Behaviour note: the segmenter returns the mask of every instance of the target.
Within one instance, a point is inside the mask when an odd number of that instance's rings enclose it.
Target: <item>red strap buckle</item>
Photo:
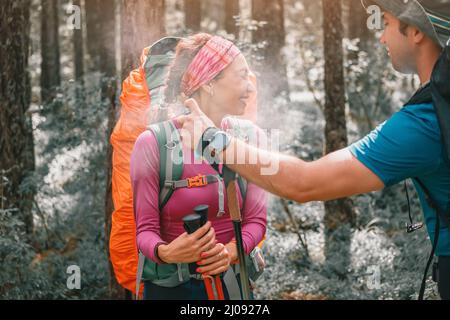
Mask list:
[[[189,178],[187,179],[188,183],[188,188],[198,187],[202,187],[207,185],[208,184],[207,179],[207,177],[202,175],[198,175],[198,176],[191,178]]]

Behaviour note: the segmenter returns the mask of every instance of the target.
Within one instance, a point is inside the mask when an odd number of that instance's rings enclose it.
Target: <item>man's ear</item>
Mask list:
[[[413,41],[416,45],[421,43],[424,39],[426,37],[425,33],[424,33],[417,28],[413,26],[410,26],[410,31],[408,32],[411,32]]]

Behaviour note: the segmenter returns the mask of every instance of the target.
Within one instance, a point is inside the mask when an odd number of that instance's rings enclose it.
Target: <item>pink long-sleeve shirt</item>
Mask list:
[[[134,207],[136,226],[137,247],[148,258],[159,264],[163,263],[156,254],[156,249],[159,244],[165,244],[169,243],[185,232],[182,219],[188,214],[192,214],[195,207],[202,204],[209,205],[209,218],[215,230],[218,242],[225,244],[234,239],[234,231],[227,204],[226,189],[224,185],[225,201],[225,214],[221,218],[217,218],[218,206],[218,187],[217,182],[203,187],[187,189],[176,189],[161,213],[159,209],[159,197],[160,189],[159,182],[160,160],[159,147],[155,135],[149,130],[140,135],[136,142],[131,158],[130,169],[134,200]],[[266,208],[267,195],[265,191],[249,182],[245,204],[238,190],[238,197],[243,219],[242,234],[245,252],[249,254],[264,238],[266,229],[267,206]],[[182,180],[199,175],[215,175],[218,173],[206,162],[199,164],[194,163],[194,152],[187,148],[183,147],[183,156],[184,162]],[[175,125],[179,129],[179,124],[175,121]]]

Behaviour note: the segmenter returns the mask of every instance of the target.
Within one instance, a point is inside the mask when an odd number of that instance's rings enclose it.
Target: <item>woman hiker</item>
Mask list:
[[[134,197],[134,206],[138,249],[148,260],[154,272],[178,272],[178,276],[166,275],[176,282],[166,283],[157,276],[158,281],[146,280],[144,274],[144,299],[206,300],[208,298],[203,278],[212,276],[221,275],[225,298],[230,298],[227,285],[223,279],[223,274],[230,270],[232,264],[238,260],[238,256],[232,222],[229,214],[226,193],[223,200],[219,201],[220,194],[218,184],[222,184],[222,191],[226,188],[222,179],[197,187],[177,187],[161,212],[159,207],[160,187],[160,149],[154,131],[145,131],[137,140],[132,154],[130,170]],[[250,77],[251,73],[245,57],[233,43],[220,37],[202,33],[180,40],[176,48],[176,55],[170,70],[165,95],[166,101],[173,102],[177,100],[182,103],[188,98],[193,97],[199,102],[200,107],[217,126],[226,129],[229,123],[226,119],[226,115],[239,116],[244,115],[248,99],[255,89]],[[266,230],[266,193],[254,184],[248,184],[244,198],[238,188],[238,197],[243,219],[242,235],[245,254],[250,254],[264,238]],[[194,153],[188,146],[182,146],[183,160],[182,180],[188,184],[198,177],[216,176],[221,173],[222,167],[214,168],[205,161],[200,163],[194,160]],[[208,223],[192,234],[187,234],[184,229],[182,219],[193,211],[199,205],[209,205]],[[191,274],[186,280],[180,268],[191,263],[197,263],[197,276]],[[176,120],[171,120],[176,129],[181,128]],[[235,282],[240,285],[239,279]]]

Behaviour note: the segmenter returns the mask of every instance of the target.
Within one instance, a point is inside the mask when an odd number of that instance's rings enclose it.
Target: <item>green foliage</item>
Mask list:
[[[108,99],[102,99],[101,90],[104,82],[111,79],[103,79],[100,75],[94,74],[84,78],[84,85],[76,82],[66,82],[56,90],[54,100],[41,107],[36,118],[37,125],[35,131],[38,164],[35,174],[27,179],[22,188],[36,188],[38,192],[34,207],[35,223],[35,233],[32,245],[28,244],[25,235],[19,232],[20,222],[16,219],[17,211],[1,211],[0,222],[0,259],[5,267],[0,277],[1,297],[7,299],[98,299],[107,297],[108,279],[108,271],[104,231],[104,212],[106,183],[106,149],[108,145],[107,129]],[[81,290],[67,290],[66,282],[69,275],[65,272],[70,265],[78,265],[81,270]]]
[[[22,267],[28,265],[32,258],[34,253],[33,248],[23,241],[25,238],[25,233],[19,230],[23,230],[23,223],[17,218],[18,210],[0,210],[0,261],[2,261],[2,271],[0,274],[0,298],[5,299],[15,298],[22,295],[21,291],[18,287],[18,284],[26,283],[30,276],[29,269]]]

